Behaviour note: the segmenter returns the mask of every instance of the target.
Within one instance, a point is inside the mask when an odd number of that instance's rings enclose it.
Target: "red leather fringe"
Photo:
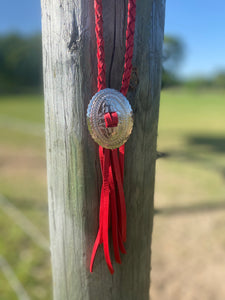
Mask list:
[[[124,177],[124,164],[125,144],[118,149],[109,150],[99,146],[99,155],[103,181],[101,190],[101,194],[99,214],[99,227],[96,239],[93,247],[90,264],[90,272],[93,272],[93,265],[97,250],[100,244],[103,244],[105,259],[110,272],[113,274],[114,270],[111,261],[109,250],[109,228],[111,224],[112,235],[114,254],[116,262],[121,263],[120,252],[126,253],[124,243],[126,240],[126,207],[123,187]],[[122,79],[121,93],[126,96],[129,86],[132,67],[132,63],[134,38],[136,7],[136,0],[128,0],[128,7],[127,25],[126,36],[126,47],[124,67],[124,71]],[[97,77],[98,92],[102,89],[106,88],[105,67],[105,57],[104,48],[103,27],[102,0],[94,0],[95,16],[95,28],[97,44],[98,78]],[[115,127],[118,123],[118,117],[116,112],[105,113],[105,123],[106,127]]]

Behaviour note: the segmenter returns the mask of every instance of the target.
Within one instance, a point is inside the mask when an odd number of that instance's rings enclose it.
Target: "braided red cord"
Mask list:
[[[102,4],[102,0],[96,0],[94,1],[95,15],[95,29],[97,44],[97,66],[98,70],[97,83],[98,91],[102,90],[102,89],[106,88],[106,77],[105,72],[106,74],[105,68],[106,70],[105,63],[105,57],[104,46],[103,27],[103,21]]]
[[[105,260],[112,275],[114,271],[111,261],[109,251],[108,231],[109,227],[109,221],[110,217],[109,208],[111,208],[111,220],[114,254],[117,262],[121,263],[119,249],[122,253],[126,253],[123,243],[126,241],[126,209],[123,189],[124,167],[124,160],[125,144],[119,148],[119,152],[115,149],[111,150],[103,148],[99,145],[99,155],[103,181],[100,204],[99,217],[99,228],[92,252],[90,266],[90,270],[92,273],[95,256],[99,245],[103,242]],[[132,61],[134,41],[135,20],[136,10],[136,0],[128,0],[128,10],[126,36],[126,48],[124,65],[124,69],[121,88],[120,92],[125,96],[127,93],[129,86],[132,68]],[[95,28],[97,44],[97,64],[98,72],[97,83],[98,91],[106,88],[105,61],[103,27],[102,0],[94,0],[95,16]],[[105,113],[105,119],[106,127],[112,127],[117,126],[118,118],[116,111],[111,113]]]
[[[136,8],[136,0],[129,0],[128,5],[127,27],[126,34],[126,50],[125,54],[124,71],[122,79],[122,84],[120,92],[125,96],[126,96],[129,86],[132,68],[132,59],[133,55],[134,39],[135,26]]]

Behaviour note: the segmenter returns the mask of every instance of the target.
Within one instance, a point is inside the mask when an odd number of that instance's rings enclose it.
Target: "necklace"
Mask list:
[[[99,227],[96,239],[93,247],[90,264],[90,272],[93,272],[93,264],[99,244],[103,243],[104,255],[109,270],[113,275],[114,271],[111,261],[109,250],[109,220],[111,224],[114,254],[116,262],[121,263],[120,252],[126,253],[124,245],[126,238],[126,208],[123,188],[124,174],[124,164],[125,144],[131,133],[133,125],[133,115],[132,110],[126,96],[129,86],[132,68],[136,7],[136,0],[128,0],[127,26],[126,33],[126,46],[124,68],[120,92],[113,89],[106,88],[105,55],[104,48],[103,25],[102,0],[94,0],[95,16],[95,29],[97,44],[97,66],[98,72],[97,83],[98,91],[93,97],[88,105],[87,118],[88,127],[91,135],[95,141],[99,144],[99,157],[103,181],[101,190],[101,194],[99,214]]]

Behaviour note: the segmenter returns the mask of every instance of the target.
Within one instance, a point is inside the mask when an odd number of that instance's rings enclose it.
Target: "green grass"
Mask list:
[[[8,95],[6,96],[1,96],[0,99],[0,119],[2,116],[7,117],[14,118],[17,120],[28,121],[32,123],[43,123],[44,121],[44,113],[43,96],[39,95],[21,95],[17,96],[13,95],[13,96]]]
[[[206,90],[200,91],[186,90],[167,90],[162,92],[161,97],[158,143],[158,150],[167,153],[169,157],[158,162],[157,169],[159,175],[157,178],[157,196],[162,199],[164,194],[169,196],[165,198],[167,203],[159,201],[160,205],[168,204],[181,205],[187,205],[191,203],[214,201],[221,201],[225,192],[224,178],[225,170],[225,132],[224,134],[225,122],[224,114],[225,108],[225,91]],[[196,193],[190,197],[191,192]]]
[[[0,138],[1,142],[0,155],[1,172],[0,173],[0,193],[6,196],[13,205],[40,230],[40,231],[48,240],[47,199],[45,157],[44,124],[44,112],[43,97],[34,95],[27,96],[9,96],[0,98]],[[29,295],[31,299],[37,299],[48,300],[52,298],[51,293],[51,278],[50,257],[49,253],[41,249],[16,223],[12,218],[7,215],[1,206],[0,211],[1,216],[0,221],[1,234],[0,247],[0,254],[5,258],[12,268]],[[0,281],[0,287],[1,299],[8,300],[17,299],[17,296],[8,283],[5,278],[4,281]]]
[[[23,96],[0,96],[0,139],[3,144],[11,147],[15,146],[19,148],[30,147],[33,149],[38,148],[43,154],[44,144],[44,112],[43,97],[36,95],[27,95]]]
[[[166,158],[162,158],[157,161],[157,170],[155,204],[156,208],[197,205],[213,205],[220,202],[224,199],[225,187],[224,183],[225,165],[225,135],[224,131],[225,125],[224,113],[225,109],[225,91],[192,91],[181,89],[179,90],[166,90],[162,92],[161,99],[158,141],[158,151],[168,154]],[[14,96],[0,97],[0,137],[1,141],[0,154],[1,171],[0,176],[0,193],[5,195],[10,201],[17,208],[40,229],[43,234],[48,237],[47,207],[45,157],[43,98],[39,96],[31,95],[29,96]],[[8,217],[0,206],[0,226],[1,230],[0,249],[0,255],[4,256],[27,291],[32,300],[51,300],[51,282],[50,259],[49,254],[38,247],[9,216]],[[8,282],[0,272],[0,299],[9,300],[17,299]]]
[[[177,89],[163,91],[161,97],[158,140],[158,150],[167,154],[167,156],[158,160],[156,171],[155,206],[159,214],[155,215],[154,224],[152,250],[152,281],[151,292],[154,300],[204,299],[224,299],[223,279],[225,275],[223,266],[225,258],[224,251],[225,240],[224,235],[225,203],[224,199],[225,189],[225,120],[224,116],[225,108],[225,91],[207,90],[196,91],[181,89]],[[213,282],[210,278],[216,278]]]

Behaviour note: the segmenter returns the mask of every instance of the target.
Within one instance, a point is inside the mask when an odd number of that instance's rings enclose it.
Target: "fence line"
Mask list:
[[[8,281],[10,285],[16,294],[18,299],[21,300],[31,300],[26,291],[17,277],[15,273],[12,268],[4,257],[0,255],[0,268],[3,273],[5,277]]]
[[[14,221],[33,241],[38,246],[45,251],[49,251],[49,242],[47,239],[33,223],[15,206],[10,202],[7,198],[0,194],[0,209]]]

